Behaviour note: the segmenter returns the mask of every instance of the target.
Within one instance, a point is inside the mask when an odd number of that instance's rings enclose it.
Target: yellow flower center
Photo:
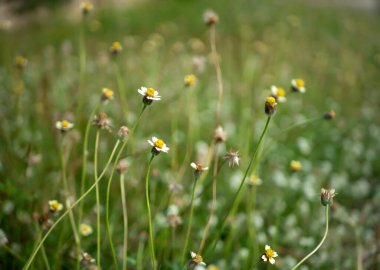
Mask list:
[[[305,82],[301,79],[297,79],[296,82],[297,87],[304,87],[305,86]]]
[[[154,146],[157,148],[161,149],[164,147],[164,143],[165,144],[163,140],[159,139],[158,139],[154,142]]]
[[[67,120],[63,120],[61,123],[61,125],[63,129],[68,128],[70,124]]]
[[[272,108],[274,108],[276,104],[276,101],[274,97],[267,97],[266,100],[266,105]]]
[[[52,202],[51,202],[50,206],[51,210],[56,211],[60,208],[60,203],[59,203],[56,201]]]
[[[285,90],[282,88],[277,88],[277,96],[280,97],[285,97]]]
[[[302,167],[301,162],[297,161],[291,161],[291,169],[294,171],[299,171],[301,168]]]
[[[154,97],[155,91],[153,88],[148,88],[146,92],[146,96],[150,97]]]
[[[185,80],[185,85],[187,86],[191,86],[195,85],[197,79],[196,78],[193,74],[188,75],[186,76],[184,82]]]
[[[268,259],[273,257],[274,255],[274,250],[273,249],[269,249],[265,251],[265,254]]]

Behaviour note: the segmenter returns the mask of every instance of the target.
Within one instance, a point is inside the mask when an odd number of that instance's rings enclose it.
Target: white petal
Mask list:
[[[279,102],[285,102],[286,101],[286,97],[279,97],[277,98]]]
[[[273,95],[277,95],[277,91],[278,93],[277,88],[277,87],[273,85],[271,87],[271,91]]]
[[[266,255],[262,255],[261,258],[265,263],[267,260],[267,259]]]
[[[154,94],[155,98],[157,96],[159,96],[158,90],[157,92],[155,89]]]
[[[271,249],[270,248],[270,246],[269,245],[265,245],[265,250]]]
[[[203,169],[204,171],[209,169],[209,167],[203,167]]]
[[[152,142],[155,143],[158,139],[158,138],[153,136],[152,138]]]
[[[192,258],[194,258],[196,255],[196,253],[192,251],[190,253]]]
[[[146,141],[152,146],[154,146],[154,143],[152,141],[148,140]]]
[[[193,162],[190,164],[193,169],[197,169],[197,165]]]
[[[275,259],[271,258],[269,258],[269,262],[272,264],[275,264]]]
[[[278,257],[278,253],[276,252],[274,252],[273,257]]]
[[[154,148],[159,152],[163,151],[162,150],[161,148],[155,147]]]
[[[62,122],[61,121],[57,121],[56,123],[56,127],[57,129],[61,129],[62,127]]]
[[[201,265],[206,266],[206,263],[204,262],[200,262]]]
[[[305,93],[306,91],[304,87],[300,87],[302,88],[299,88],[299,90],[301,93]]]

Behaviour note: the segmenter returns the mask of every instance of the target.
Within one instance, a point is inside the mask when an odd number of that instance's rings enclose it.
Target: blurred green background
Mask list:
[[[209,32],[202,19],[203,12],[210,8],[218,13],[221,22],[216,26],[217,44],[225,88],[222,107],[222,123],[228,134],[222,153],[232,148],[239,150],[242,159],[240,168],[224,168],[218,181],[217,216],[221,218],[248,163],[266,119],[263,110],[263,102],[274,84],[287,90],[287,103],[281,103],[270,127],[262,160],[256,172],[264,183],[252,188],[247,185],[239,210],[225,234],[235,241],[227,243],[221,241],[219,250],[204,258],[206,262],[216,264],[221,269],[248,269],[258,260],[251,253],[252,248],[269,243],[280,254],[276,264],[267,269],[289,269],[318,243],[323,233],[324,219],[319,197],[320,187],[335,188],[338,193],[331,216],[331,228],[327,243],[300,269],[380,269],[380,182],[380,56],[379,13],[376,9],[356,8],[313,1],[266,1],[228,0],[192,1],[166,0],[108,4],[103,0],[83,22],[77,3],[62,4],[58,1],[25,1],[0,22],[0,228],[8,239],[7,247],[20,256],[20,261],[0,245],[0,269],[19,269],[32,250],[38,234],[32,214],[46,211],[47,201],[54,198],[63,201],[60,175],[59,150],[59,135],[54,126],[56,121],[65,117],[74,121],[76,129],[68,135],[69,155],[68,175],[72,190],[79,192],[84,127],[88,117],[98,100],[102,87],[114,89],[116,97],[104,110],[113,118],[114,132],[101,134],[100,164],[104,164],[114,144],[118,127],[123,124],[132,125],[141,107],[141,99],[136,90],[143,85],[156,87],[162,96],[162,101],[154,103],[146,112],[129,149],[131,163],[126,179],[130,224],[130,268],[134,269],[139,246],[148,258],[147,240],[140,236],[147,228],[143,195],[145,167],[149,151],[144,142],[154,134],[165,139],[171,149],[168,155],[161,155],[155,160],[152,181],[152,204],[155,222],[158,259],[169,255],[162,269],[178,269],[178,257],[174,251],[182,249],[192,179],[190,166],[186,163],[185,151],[191,138],[193,149],[190,160],[202,160],[212,138],[217,95],[215,71],[210,61]],[[72,249],[75,245],[67,222],[59,226],[44,244],[52,269],[73,269]],[[211,195],[210,172],[199,187],[204,192],[197,201],[190,250],[196,250],[207,218]],[[118,184],[114,179],[111,221],[118,251],[121,245],[122,221]],[[174,203],[180,207],[184,224],[177,229],[175,241],[169,243],[165,216],[168,205]],[[85,31],[86,67],[84,95],[78,94],[79,76],[79,39],[81,24]],[[338,115],[333,121],[317,120],[277,135],[283,130],[297,123],[318,117],[333,109]],[[294,78],[304,78],[307,90],[303,96],[290,92],[290,81]],[[93,193],[85,202],[85,219],[95,226],[94,199]],[[183,89],[183,77],[190,72],[197,75],[199,84],[193,89]],[[104,267],[113,263],[103,225],[104,235],[102,250]],[[93,181],[92,169],[94,133],[91,129],[87,186]],[[96,240],[94,234],[83,240],[83,248],[93,256],[96,252]],[[116,60],[109,55],[109,47],[116,39],[122,43],[123,50]],[[116,61],[120,67],[126,92],[119,93],[114,67]],[[16,55],[24,55],[29,61],[22,71],[13,65]],[[289,166],[290,160],[300,160],[303,166],[300,172],[293,174]],[[205,59],[204,71],[194,69],[193,59],[196,55]],[[180,183],[184,188],[173,195],[168,190],[168,183]],[[253,195],[257,204],[250,220],[246,214]],[[33,269],[45,269],[42,256],[38,254]],[[251,227],[256,231],[254,237],[248,232]],[[78,116],[77,110],[80,103],[84,104]],[[258,264],[257,269],[265,269],[265,265]],[[149,269],[147,258],[143,269]]]

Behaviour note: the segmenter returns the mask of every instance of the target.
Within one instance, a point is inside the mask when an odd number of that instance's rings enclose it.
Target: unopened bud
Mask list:
[[[330,189],[330,190],[322,188],[321,191],[321,202],[323,206],[329,206],[333,204],[333,198],[335,197],[336,193],[335,194],[335,189]]]

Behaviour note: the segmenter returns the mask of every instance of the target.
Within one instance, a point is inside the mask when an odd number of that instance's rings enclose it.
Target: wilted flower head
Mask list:
[[[195,266],[199,264],[205,266],[206,266],[206,264],[203,260],[203,257],[201,255],[194,253],[196,252],[191,251],[190,254],[191,254],[191,258],[190,265]]]
[[[221,143],[225,142],[227,138],[227,134],[226,133],[222,127],[223,126],[219,126],[215,129],[214,133],[214,137],[215,143]]]
[[[207,166],[203,166],[199,164],[193,162],[190,164],[193,169],[195,170],[194,173],[195,178],[198,178],[202,173],[203,172],[209,169],[208,168]]]
[[[293,79],[291,82],[292,90],[296,92],[305,93],[306,89],[305,88],[305,82],[301,79]]]
[[[184,187],[180,184],[176,182],[169,182],[168,187],[169,191],[174,193],[175,192],[181,191],[183,188]]]
[[[38,224],[40,225],[43,230],[47,230],[48,229],[53,225],[53,221],[52,221],[47,213],[42,214],[34,213],[33,216],[34,219],[37,220]]]
[[[275,114],[277,107],[277,103],[275,98],[273,97],[267,97],[265,103],[265,113],[269,116],[273,116]]]
[[[58,213],[58,212],[62,211],[63,207],[63,204],[60,203],[56,200],[49,200],[48,205],[49,203],[49,208],[50,212],[54,213]]]
[[[116,41],[115,42],[114,41],[109,49],[111,54],[115,56],[115,55],[119,54],[122,50],[123,49],[120,42]]]
[[[116,168],[119,173],[123,173],[127,171],[128,167],[128,161],[125,159],[121,159],[118,163]]]
[[[169,150],[169,148],[168,148],[163,140],[159,139],[156,137],[152,137],[152,140],[148,140],[148,142],[152,147],[152,151],[151,151],[153,155],[157,155],[161,152],[163,152],[167,153]]]
[[[111,89],[107,88],[103,88],[102,91],[101,100],[104,101],[112,100],[114,97],[114,93]]]
[[[273,85],[271,87],[272,96],[278,101],[281,102],[285,102],[286,100],[286,93],[284,89],[279,87],[277,87]]]
[[[300,161],[292,160],[290,163],[290,165],[292,172],[297,172],[301,170],[302,166],[302,165]]]
[[[195,75],[191,74],[187,75],[186,75],[184,79],[184,83],[186,87],[190,87],[194,86],[197,82],[197,79]]]
[[[196,56],[192,58],[192,65],[195,72],[200,73],[204,71],[205,67],[206,58],[203,56]]]
[[[85,223],[82,223],[81,225],[80,223],[79,232],[82,234],[80,235],[87,236],[89,235],[92,234],[93,230],[91,226]]]
[[[60,130],[61,132],[65,132],[71,130],[74,126],[75,125],[67,120],[63,120],[61,121],[57,121],[56,124],[56,128]]]
[[[336,195],[335,189],[326,189],[322,188],[321,191],[321,202],[323,206],[331,206],[333,203],[333,199]]]
[[[89,254],[87,252],[83,252],[82,255],[81,265],[84,267],[88,267],[87,266],[95,264],[96,260]]]
[[[129,130],[127,126],[121,126],[118,132],[118,136],[120,139],[121,140],[125,140],[128,136],[129,134]]]
[[[88,1],[85,1],[81,3],[80,7],[83,15],[86,15],[90,13],[93,9],[93,5],[92,3]]]
[[[182,224],[182,220],[180,216],[179,215],[179,209],[177,205],[171,204],[173,205],[169,205],[167,212],[167,221],[170,227],[175,228],[180,225]]]
[[[93,121],[92,120],[93,125],[97,126],[100,129],[105,129],[111,132],[111,120],[105,113],[101,112],[97,115],[95,115]]]
[[[269,245],[265,245],[265,252],[262,254],[261,259],[265,262],[269,261],[272,265],[273,264],[275,263],[275,259],[274,258],[278,256],[277,252],[276,252],[272,249],[271,249]]]
[[[218,15],[212,10],[206,10],[203,15],[203,19],[205,24],[208,26],[210,26],[214,25],[218,23],[219,19]]]
[[[231,150],[225,155],[225,159],[228,161],[228,165],[231,167],[236,166],[234,165],[239,166],[239,163],[240,159],[239,152],[237,151]]]
[[[28,64],[28,60],[23,56],[22,55],[18,55],[18,57],[17,55],[14,61],[14,66],[15,64],[16,68],[20,69],[24,69],[27,65]]]
[[[336,116],[336,115],[335,111],[331,110],[333,111],[330,111],[324,114],[324,119],[329,120],[331,120],[335,118]]]
[[[138,91],[140,94],[144,96],[143,99],[143,103],[146,105],[150,105],[153,101],[157,101],[161,100],[161,96],[159,95],[158,90],[157,92],[154,88],[148,87],[150,88],[145,87],[141,87]]]
[[[5,233],[1,228],[0,231],[0,247],[1,247],[7,244],[8,242],[8,238],[7,238]]]

